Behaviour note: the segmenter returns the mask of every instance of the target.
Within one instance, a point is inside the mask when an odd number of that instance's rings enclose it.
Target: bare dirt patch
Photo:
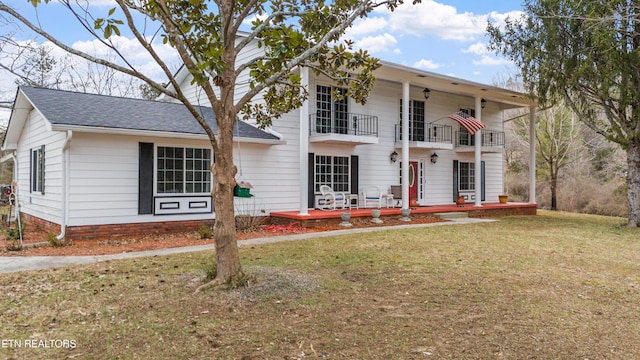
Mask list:
[[[168,248],[210,244],[214,243],[214,239],[202,239],[197,232],[176,234],[145,236],[125,239],[74,241],[70,244],[60,247],[52,247],[47,240],[48,236],[47,232],[31,229],[27,227],[23,235],[23,248],[19,251],[11,251],[7,248],[14,243],[6,240],[5,232],[1,233],[0,250],[0,256],[63,256],[100,255]],[[264,225],[253,231],[237,232],[237,239],[242,240],[266,237],[328,231],[346,228],[335,224],[328,224],[306,228],[294,223],[286,226],[276,225]],[[407,223],[394,218],[385,219],[383,224],[375,224],[364,220],[354,221],[352,228],[375,227],[406,225]],[[421,224],[439,222],[443,220],[430,217],[412,219],[411,224]]]

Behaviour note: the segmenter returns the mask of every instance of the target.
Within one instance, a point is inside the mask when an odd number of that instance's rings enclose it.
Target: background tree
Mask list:
[[[308,96],[307,89],[301,86],[301,77],[291,70],[304,66],[331,78],[339,86],[348,87],[348,96],[363,104],[374,82],[372,72],[378,65],[377,59],[372,58],[364,51],[352,51],[352,42],[340,40],[346,29],[357,19],[380,6],[393,10],[403,0],[346,0],[328,3],[322,1],[288,0],[209,1],[201,0],[184,1],[178,0],[115,0],[118,6],[102,17],[89,14],[88,7],[81,7],[69,0],[61,0],[73,17],[82,22],[85,28],[120,56],[118,63],[95,57],[77,50],[58,40],[4,3],[0,1],[0,13],[5,13],[66,51],[138,78],[162,93],[183,103],[206,133],[215,154],[216,161],[211,167],[214,183],[212,194],[216,207],[216,220],[213,231],[216,242],[217,275],[214,281],[234,286],[241,282],[244,276],[240,264],[235,232],[235,218],[233,200],[236,170],[232,157],[234,124],[240,114],[243,119],[253,118],[262,126],[269,126],[272,119],[301,106]],[[185,67],[206,95],[216,116],[217,135],[183,92],[168,66],[154,49],[152,41],[157,34],[177,51]],[[166,87],[130,65],[110,39],[112,35],[119,35],[123,28],[130,32],[163,70],[170,86]],[[252,42],[257,42],[264,53],[243,63],[237,63],[238,54]],[[238,98],[235,97],[236,79],[247,71],[249,75],[248,91]],[[241,24],[252,18],[250,32],[238,37]],[[263,96],[265,102],[251,102],[259,93]],[[50,0],[29,0],[35,5]]]
[[[581,126],[575,116],[570,109],[559,104],[555,106],[541,111],[536,114],[536,122],[537,126],[535,136],[538,165],[539,174],[544,175],[549,186],[550,194],[550,209],[557,210],[557,195],[560,172],[569,165],[576,162],[583,150],[583,142]],[[529,125],[522,120],[514,122],[516,132],[521,138],[529,140]]]
[[[523,5],[525,13],[520,19],[507,19],[504,29],[489,23],[490,48],[510,58],[520,68],[524,82],[530,92],[537,94],[541,105],[546,106],[561,98],[590,129],[607,139],[620,145],[627,155],[627,189],[628,227],[640,227],[640,33],[640,2],[633,0],[586,1],[576,0],[526,0]]]

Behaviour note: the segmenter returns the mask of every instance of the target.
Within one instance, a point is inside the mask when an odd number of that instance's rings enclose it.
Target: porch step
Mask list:
[[[468,218],[468,213],[466,212],[440,212],[438,213],[434,213],[434,216],[441,219],[446,220],[456,219],[461,218]]]

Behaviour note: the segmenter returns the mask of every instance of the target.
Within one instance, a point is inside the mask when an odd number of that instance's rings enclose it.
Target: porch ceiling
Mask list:
[[[537,104],[535,100],[530,98],[525,94],[489,85],[478,83],[436,73],[421,70],[393,63],[381,61],[382,66],[375,71],[374,75],[379,79],[395,82],[409,82],[412,86],[428,88],[432,90],[467,96],[472,97],[479,96],[487,100],[501,104],[503,109],[526,107]]]

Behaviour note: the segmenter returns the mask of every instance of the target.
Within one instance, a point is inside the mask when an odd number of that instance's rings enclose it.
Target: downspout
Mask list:
[[[69,129],[67,132],[65,141],[62,148],[61,177],[61,222],[60,226],[61,230],[60,234],[56,236],[57,240],[63,240],[66,234],[66,228],[68,220],[68,192],[69,176],[68,172],[69,167],[68,164],[70,160],[69,149],[73,134]]]

